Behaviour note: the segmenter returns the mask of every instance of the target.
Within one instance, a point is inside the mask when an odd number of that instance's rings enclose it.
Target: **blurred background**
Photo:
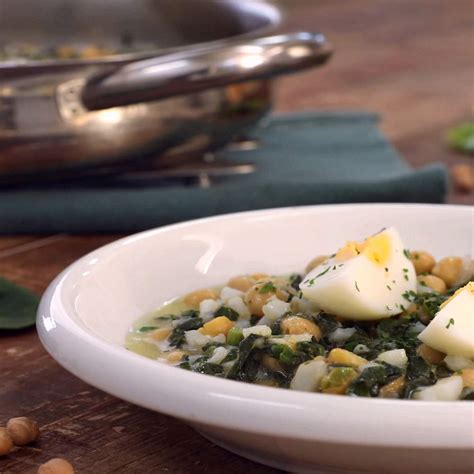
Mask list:
[[[290,66],[315,67],[278,79],[270,86],[265,81],[209,90],[193,98],[167,99],[152,106],[156,116],[149,118],[147,105],[128,106],[129,125],[121,125],[122,113],[113,108],[92,115],[83,107],[130,100],[133,94],[112,80],[105,84],[94,74],[104,52],[89,42],[80,49],[93,80],[86,96],[81,95],[84,76],[74,70],[78,52],[68,42],[71,7],[79,17],[94,3],[102,10],[103,21],[90,12],[82,23],[85,35],[111,31],[133,53],[131,38],[115,30],[109,19],[122,8],[125,30],[132,24],[137,32],[161,33],[163,44],[173,44],[173,34],[154,25],[159,16],[141,15],[137,5],[153,5],[152,0],[42,0],[0,0],[0,50],[16,33],[20,40],[45,34],[60,36],[61,80],[50,84],[51,72],[46,66],[39,79],[29,60],[44,60],[34,48],[28,61],[12,61],[4,51],[0,69],[0,297],[9,299],[9,311],[0,312],[0,420],[23,413],[37,415],[48,429],[41,449],[27,448],[1,461],[0,472],[25,473],[51,455],[74,459],[79,472],[156,472],[159,457],[160,471],[182,473],[239,472],[276,473],[216,447],[181,422],[125,403],[90,387],[61,368],[43,351],[34,329],[36,304],[39,296],[54,277],[77,258],[128,233],[180,220],[243,209],[333,202],[384,201],[474,204],[473,139],[474,69],[473,5],[471,0],[279,0],[284,22],[267,34],[309,32],[323,32],[334,49],[333,56],[317,35],[293,36],[291,47],[282,49],[279,40],[231,50],[231,56],[200,51],[190,64],[176,57],[166,65],[148,64],[149,74],[160,72],[169,94],[186,84],[198,82],[216,69],[203,67],[201,54],[250,71],[262,65],[269,50],[280,61],[281,72]],[[67,180],[57,169],[43,175],[34,170],[35,162],[54,163],[88,159],[99,142],[103,149],[127,156],[127,136],[136,133],[139,144],[152,143],[161,131],[173,132],[166,143],[179,151],[167,161],[156,155],[160,166],[149,169],[131,153],[131,169],[110,179],[110,169],[67,173]],[[198,8],[202,0],[157,0],[171,8],[176,22],[183,22],[189,35],[221,35],[228,17]],[[149,82],[131,68],[126,84],[137,80],[147,99]],[[52,147],[45,153],[39,138],[58,125]],[[188,160],[187,153],[195,147],[205,150],[211,137],[217,148]],[[83,142],[66,131],[85,126],[91,135]],[[237,0],[239,13],[263,4],[256,0]],[[255,22],[241,20],[230,31],[258,26]],[[102,74],[114,73],[118,65],[105,64]],[[19,18],[28,18],[31,28],[19,28]],[[183,70],[183,79],[173,80],[171,70]],[[197,18],[204,18],[204,29],[196,31]],[[229,123],[239,123],[238,133],[228,128]],[[46,4],[54,6],[56,15],[49,14]],[[29,171],[28,180],[21,173]]]
[[[381,128],[405,158],[416,167],[435,161],[444,161],[451,167],[457,163],[473,167],[473,158],[455,152],[446,145],[447,130],[461,122],[472,120],[474,101],[474,45],[472,25],[474,18],[472,3],[468,0],[445,2],[441,0],[366,0],[342,2],[305,0],[285,0],[280,2],[288,13],[287,22],[293,27],[304,29],[320,27],[331,41],[336,51],[328,67],[280,80],[277,87],[277,109],[282,111],[297,110],[303,108],[351,108],[372,110],[382,115]],[[469,204],[474,203],[472,192],[457,193],[455,186],[449,200]]]

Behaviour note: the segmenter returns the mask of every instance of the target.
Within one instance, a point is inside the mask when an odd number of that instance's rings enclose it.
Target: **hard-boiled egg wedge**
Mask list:
[[[457,290],[455,294],[441,305],[440,309],[426,329],[419,334],[418,338],[426,344],[437,350],[453,356],[462,356],[470,359],[474,359],[474,282],[470,282],[462,288]]]
[[[303,296],[316,304],[324,311],[347,319],[358,320],[373,320],[385,318],[401,313],[408,301],[402,295],[407,291],[414,291],[416,287],[416,276],[414,267],[408,256],[398,233],[395,228],[387,228],[361,242],[349,242],[333,256],[311,271],[304,279],[300,286]]]

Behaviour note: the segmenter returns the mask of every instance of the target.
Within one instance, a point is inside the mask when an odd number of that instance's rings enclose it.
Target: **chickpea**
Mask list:
[[[33,420],[29,418],[25,417],[17,417],[9,420],[6,427],[9,434],[13,441],[16,446],[23,446],[28,444],[34,441],[39,438],[40,432],[37,423]]]
[[[66,460],[61,458],[54,458],[39,466],[37,474],[74,474],[74,469],[72,465]]]
[[[417,313],[419,310],[419,306],[415,303],[410,303],[410,304],[406,310],[405,310],[403,314],[405,315],[409,315],[415,313]]]
[[[176,350],[167,354],[166,358],[168,362],[172,363],[172,364],[180,362],[185,354],[185,352],[180,350]]]
[[[444,281],[440,278],[436,276],[432,275],[421,275],[417,277],[418,282],[422,285],[426,286],[439,293],[442,294],[446,292],[446,285]]]
[[[246,293],[244,299],[252,315],[261,317],[263,314],[263,306],[274,296],[283,301],[287,301],[289,297],[289,293],[284,289],[287,284],[284,280],[275,278],[261,281],[252,286]]]
[[[461,375],[463,380],[463,386],[467,388],[474,388],[474,368],[466,368],[461,371]]]
[[[214,300],[218,299],[219,295],[216,290],[210,289],[200,289],[202,290],[197,290],[189,294],[184,297],[184,303],[188,305],[197,309],[202,301],[208,299]]]
[[[322,335],[320,328],[313,322],[301,317],[297,316],[290,316],[283,319],[281,323],[281,328],[283,333],[292,335],[296,335],[308,333],[312,335],[315,339],[319,341],[321,339]]]
[[[431,272],[432,268],[435,266],[436,262],[432,255],[424,251],[411,251],[411,260],[415,268],[416,274],[418,275],[423,273],[427,273]]]
[[[150,337],[154,340],[159,342],[164,340],[167,339],[170,334],[171,334],[172,330],[171,328],[161,328],[154,330],[150,333]]]
[[[321,255],[312,259],[307,265],[305,269],[306,273],[308,273],[325,261],[330,257],[326,255]]]
[[[445,282],[448,287],[452,286],[458,279],[461,273],[463,265],[463,260],[459,257],[447,257],[442,259],[432,268],[432,274],[440,278]]]
[[[227,286],[234,289],[245,292],[251,288],[255,283],[255,282],[256,281],[249,276],[243,275],[241,276],[233,277],[228,281]]]
[[[378,396],[381,398],[399,398],[400,395],[405,386],[405,378],[406,377],[402,376],[397,378],[391,382],[383,386],[380,390]]]
[[[258,272],[251,275],[249,276],[257,282],[262,280],[270,278],[269,277],[269,275],[265,273],[260,272]]]
[[[256,273],[251,275],[241,275],[230,279],[226,286],[245,292],[249,290],[249,289],[259,281],[270,277],[264,273]]]
[[[474,191],[474,171],[471,164],[455,164],[451,169],[451,173],[453,180],[455,186],[459,191],[467,193]]]
[[[439,364],[443,361],[446,356],[447,355],[432,348],[426,344],[422,343],[418,347],[416,351],[417,355],[423,358],[427,363],[432,364]]]
[[[0,456],[6,455],[10,453],[13,448],[14,444],[12,439],[6,428],[0,428]]]
[[[279,361],[275,358],[267,354],[264,354],[262,358],[262,365],[267,368],[271,370],[276,372],[281,371],[283,371],[283,368]]]

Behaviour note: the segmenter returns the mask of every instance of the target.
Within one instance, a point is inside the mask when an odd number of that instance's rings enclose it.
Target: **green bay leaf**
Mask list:
[[[37,307],[39,303],[39,297],[30,291],[22,287],[17,285],[10,281],[0,277],[0,330],[14,330],[27,328],[35,324]]]

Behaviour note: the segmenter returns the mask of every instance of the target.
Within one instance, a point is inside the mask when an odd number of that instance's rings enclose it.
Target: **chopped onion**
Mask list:
[[[269,326],[263,325],[258,325],[247,328],[245,328],[242,330],[244,338],[247,338],[249,335],[254,334],[259,335],[257,336],[267,337],[271,336],[271,329]]]
[[[402,368],[406,367],[408,363],[408,360],[405,349],[396,349],[387,351],[380,353],[377,357],[376,361],[381,361],[394,366]]]
[[[268,320],[273,321],[282,317],[286,313],[290,310],[290,304],[280,300],[272,297],[262,308],[264,315]]]
[[[236,296],[243,296],[243,292],[239,290],[232,288],[226,286],[221,290],[220,297],[225,303],[231,298],[235,297]]]
[[[338,328],[333,331],[333,332],[329,334],[328,338],[330,342],[335,343],[339,343],[347,341],[356,331],[356,329],[354,328]]]
[[[229,351],[226,348],[222,347],[218,347],[214,350],[213,354],[208,360],[209,363],[219,364],[224,360],[227,355]]]
[[[205,323],[213,318],[214,314],[221,305],[221,302],[219,301],[214,300],[210,299],[206,299],[202,301],[201,301],[199,309],[200,313],[199,315],[203,320]]]
[[[299,366],[290,384],[291,389],[302,391],[313,392],[319,389],[321,381],[328,371],[328,367],[325,361],[321,358],[317,358],[315,359],[304,363]]]
[[[210,340],[211,339],[207,336],[202,334],[197,330],[191,330],[185,332],[186,343],[190,346],[193,347],[202,347],[207,344]]]
[[[227,300],[226,305],[238,313],[240,318],[247,319],[249,319],[251,315],[249,310],[248,308],[240,296],[233,296]]]
[[[474,361],[471,360],[467,358],[461,356],[447,355],[444,360],[444,362],[447,366],[447,367],[453,371],[456,371],[461,370],[467,368],[474,368]]]
[[[428,387],[424,387],[417,390],[414,395],[413,398],[417,400],[432,401],[453,401],[458,400],[463,389],[463,380],[461,376],[456,375],[440,380],[433,385]]]

